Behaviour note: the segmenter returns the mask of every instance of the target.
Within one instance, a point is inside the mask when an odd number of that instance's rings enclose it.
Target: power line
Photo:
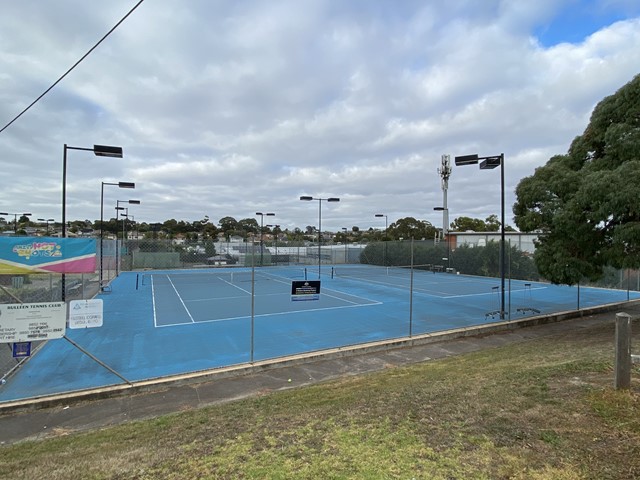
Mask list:
[[[32,107],[50,91],[72,71],[108,37],[129,15],[139,7],[144,0],[140,0],[137,4],[119,21],[87,52],[71,67],[38,97],[0,130],[0,134],[11,125]]]

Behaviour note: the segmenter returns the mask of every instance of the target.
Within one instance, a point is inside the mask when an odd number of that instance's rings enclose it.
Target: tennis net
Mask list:
[[[435,272],[438,270],[431,264],[421,264],[423,265],[393,266],[365,265],[355,266],[337,266],[332,268],[332,278],[360,278],[365,279],[369,278],[390,277],[409,277],[412,270],[424,272]]]
[[[306,268],[289,269],[266,269],[262,268],[253,270],[249,269],[239,269],[226,270],[211,268],[213,269],[163,272],[149,272],[142,274],[141,285],[176,285],[227,284],[237,284],[255,281],[289,281],[295,279],[307,279],[307,273]]]

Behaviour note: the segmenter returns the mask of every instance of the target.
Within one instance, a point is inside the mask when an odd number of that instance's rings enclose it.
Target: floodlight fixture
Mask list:
[[[96,156],[116,158],[123,158],[123,151],[122,147],[115,146],[101,145],[94,145],[93,151]]]
[[[477,154],[471,154],[473,155],[456,156],[455,159],[455,164],[458,166],[474,164],[477,164],[479,159]]]

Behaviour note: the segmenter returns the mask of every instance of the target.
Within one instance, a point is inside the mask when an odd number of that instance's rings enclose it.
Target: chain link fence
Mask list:
[[[0,304],[61,301],[63,284],[65,289],[65,300],[91,299],[100,291],[101,282],[108,282],[124,271],[148,271],[174,269],[207,269],[219,267],[279,267],[301,265],[311,278],[317,275],[344,276],[407,291],[407,296],[422,295],[419,302],[428,303],[430,294],[423,286],[416,289],[409,280],[416,270],[444,274],[434,278],[434,286],[449,279],[462,296],[466,295],[464,284],[471,285],[476,277],[490,279],[478,294],[478,316],[500,313],[502,309],[501,298],[501,280],[505,285],[504,319],[513,319],[523,314],[548,313],[578,309],[589,306],[589,295],[579,287],[593,287],[614,291],[615,302],[629,300],[631,291],[640,291],[640,271],[607,269],[604,277],[597,282],[586,282],[561,290],[561,298],[544,298],[545,280],[537,270],[530,247],[515,243],[506,245],[505,265],[502,269],[500,243],[491,241],[483,245],[466,244],[452,245],[437,240],[380,242],[364,244],[321,244],[306,242],[184,242],[172,240],[133,240],[123,241],[104,240],[98,252],[96,272],[88,274],[66,274],[64,283],[60,274],[0,275]],[[0,345],[0,379],[15,368],[20,362],[12,357],[10,344]],[[386,282],[379,275],[391,275],[407,279],[400,282]],[[411,309],[396,312],[399,321],[412,317]],[[455,295],[451,295],[452,309],[455,304]],[[371,267],[381,267],[372,274]]]

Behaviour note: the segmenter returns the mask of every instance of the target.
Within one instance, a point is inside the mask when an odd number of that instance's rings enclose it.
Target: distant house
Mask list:
[[[477,246],[485,246],[490,242],[499,242],[501,238],[501,232],[460,232],[448,231],[449,239],[452,250],[458,246],[467,245],[472,247]],[[533,254],[535,251],[535,240],[541,235],[537,233],[505,232],[505,242],[509,245],[515,246],[521,251]]]

